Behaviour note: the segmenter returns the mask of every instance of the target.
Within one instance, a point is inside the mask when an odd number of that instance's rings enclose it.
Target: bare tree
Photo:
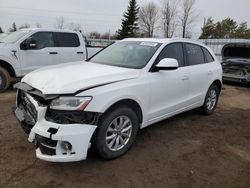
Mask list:
[[[100,39],[101,35],[99,32],[94,32],[96,31],[92,32],[89,34],[89,38],[94,39]]]
[[[65,20],[64,22],[64,17],[62,16],[58,18],[57,18],[55,27],[58,29],[63,29],[64,28]]]
[[[163,3],[162,13],[163,19],[163,28],[165,36],[165,37],[169,38],[173,37],[175,31],[177,26],[176,22],[177,10],[177,1],[169,0],[164,0]]]
[[[101,39],[110,39],[110,32],[105,32],[105,33],[101,35]]]
[[[153,2],[149,2],[141,7],[139,13],[139,24],[140,28],[146,36],[147,37],[153,37],[155,29],[157,28],[157,23],[159,19],[159,9],[157,5]]]
[[[76,31],[80,31],[81,29],[81,25],[78,23],[71,22],[68,27],[69,27],[69,29]]]
[[[36,23],[36,28],[41,28],[43,26],[39,23]]]
[[[19,29],[21,29],[30,28],[30,24],[24,23],[26,24],[22,24],[20,27],[19,25]]]
[[[181,12],[180,17],[182,33],[182,37],[185,38],[187,37],[187,34],[191,35],[190,34],[190,26],[196,21],[196,17],[199,15],[196,12],[195,6],[196,0],[181,0]],[[190,37],[189,35],[188,37]]]

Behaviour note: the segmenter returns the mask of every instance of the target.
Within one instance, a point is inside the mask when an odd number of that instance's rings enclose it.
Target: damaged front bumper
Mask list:
[[[223,73],[223,79],[224,81],[228,81],[242,83],[250,83],[250,74],[248,75],[239,75],[235,74]]]
[[[21,123],[23,128],[24,128],[25,132],[29,134],[28,140],[36,144],[36,154],[37,158],[47,161],[56,162],[69,162],[83,160],[87,159],[87,153],[89,148],[91,144],[90,141],[93,134],[97,126],[96,125],[82,124],[60,124],[52,122],[46,120],[45,115],[47,110],[47,106],[41,106],[32,96],[25,92],[25,98],[28,108],[24,109],[17,104],[17,107],[14,112],[17,118]],[[36,115],[32,115],[32,111],[36,111]]]
[[[229,81],[233,82],[244,83],[249,84],[250,82],[250,63],[246,63],[249,61],[245,60],[235,59],[231,59],[222,63],[223,73],[223,81]]]

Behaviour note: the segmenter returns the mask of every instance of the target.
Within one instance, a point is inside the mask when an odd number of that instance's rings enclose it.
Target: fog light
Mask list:
[[[68,142],[63,142],[62,141],[61,146],[64,150],[69,151],[72,149],[72,145]]]

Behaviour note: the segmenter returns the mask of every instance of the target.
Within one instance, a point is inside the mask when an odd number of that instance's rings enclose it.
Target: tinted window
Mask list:
[[[165,47],[162,51],[158,57],[157,61],[159,62],[161,60],[165,58],[172,58],[177,60],[179,64],[179,67],[185,66],[184,65],[183,50],[182,43],[172,43],[174,44],[170,44]]]
[[[36,49],[40,49],[48,47],[54,47],[54,43],[53,36],[51,32],[38,32],[36,33],[31,36],[36,42]]]
[[[208,50],[204,48],[202,48],[205,56],[206,62],[209,63],[214,61],[214,59]]]
[[[205,63],[204,55],[202,50],[200,46],[192,44],[186,44],[187,58],[189,65],[196,65]]]
[[[57,32],[59,33],[55,33],[56,43],[56,47],[76,47],[80,46],[80,42],[77,34],[73,33],[65,33]]]

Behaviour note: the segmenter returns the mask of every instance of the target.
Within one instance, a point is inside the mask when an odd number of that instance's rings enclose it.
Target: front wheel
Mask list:
[[[102,117],[97,130],[96,131],[93,142],[95,151],[103,158],[108,160],[116,158],[122,155],[128,151],[132,145],[136,137],[138,130],[139,125],[138,118],[135,112],[131,108],[124,106],[120,106],[108,112]]]
[[[9,87],[10,83],[10,76],[8,72],[8,70],[7,72],[4,68],[0,67],[0,92],[3,92]]]
[[[216,108],[218,101],[220,92],[218,86],[214,85],[212,85],[209,89],[206,95],[206,97],[203,105],[201,109],[202,109],[202,111],[205,115],[209,115],[213,113]]]

